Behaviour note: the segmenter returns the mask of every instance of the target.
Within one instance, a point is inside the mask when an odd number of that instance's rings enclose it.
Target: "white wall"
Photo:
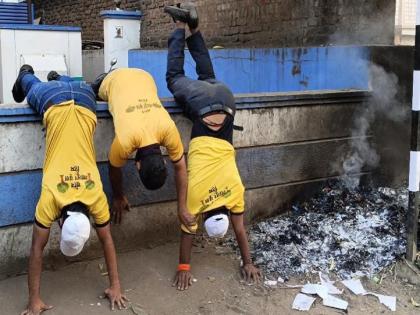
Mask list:
[[[140,20],[118,19],[109,19],[104,19],[104,70],[108,71],[110,62],[113,58],[117,58],[118,62],[115,67],[116,68],[128,67],[128,51],[131,49],[136,49],[140,48]]]
[[[94,81],[96,77],[104,72],[104,49],[98,50],[83,50],[82,54],[83,76],[85,81],[90,83]]]
[[[31,63],[37,75],[41,80],[45,80],[49,71],[54,70],[60,73],[69,75],[73,77],[82,77],[82,71],[81,32],[39,30],[35,29],[28,30],[0,29],[0,103],[7,104],[14,103],[11,90],[21,66],[26,63]]]

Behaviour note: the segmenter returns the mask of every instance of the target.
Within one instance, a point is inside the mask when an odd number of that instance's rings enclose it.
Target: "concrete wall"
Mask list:
[[[285,47],[339,44],[392,44],[394,39],[395,1],[383,0],[223,0],[190,0],[197,5],[201,19],[201,27],[210,45],[221,45],[227,47]],[[100,0],[96,1],[82,0],[61,1],[57,0],[35,0],[37,14],[42,14],[46,24],[77,25],[83,28],[83,39],[101,40],[103,36],[102,22],[99,16],[100,10],[114,8],[114,0]],[[166,47],[167,37],[173,26],[170,18],[163,13],[163,6],[177,3],[179,0],[122,0],[122,9],[140,9],[144,14],[143,30],[141,36],[141,46],[147,48],[159,48]]]
[[[365,106],[369,96],[368,92],[348,91],[328,92],[274,93],[270,95],[253,95],[237,97],[238,111],[236,123],[245,127],[244,132],[235,132],[234,143],[237,150],[237,163],[246,188],[247,222],[285,210],[290,203],[307,195],[326,180],[340,175],[341,171],[339,167],[350,148],[351,142],[361,140],[351,132],[351,117],[357,108]],[[28,109],[17,108],[7,116],[3,111],[0,133],[10,136],[0,139],[0,152],[9,152],[1,158],[0,195],[5,197],[0,202],[0,230],[0,274],[8,274],[21,271],[25,264],[29,252],[31,225],[24,223],[32,221],[33,213],[39,194],[44,147],[42,125]],[[120,227],[114,227],[113,233],[119,250],[145,246],[156,240],[170,240],[176,238],[179,232],[177,224],[174,181],[172,175],[163,188],[155,192],[146,191],[141,185],[133,163],[128,163],[124,170],[125,189],[133,209],[126,217],[125,223]],[[95,139],[98,163],[106,192],[110,197],[110,188],[105,160],[113,135],[112,121],[102,104],[98,114],[100,118]],[[166,105],[170,110],[182,134],[184,144],[187,150],[191,124],[181,115],[173,102],[165,101]],[[58,249],[59,232],[55,226],[47,252],[48,257],[60,257]],[[94,237],[81,258],[92,257],[101,253]]]
[[[84,80],[88,82],[93,82],[98,75],[104,73],[104,49],[98,50],[85,50],[82,52],[82,56],[83,76]]]

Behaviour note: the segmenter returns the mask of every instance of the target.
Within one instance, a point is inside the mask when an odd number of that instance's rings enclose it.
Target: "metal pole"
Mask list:
[[[417,238],[419,214],[419,194],[420,176],[420,132],[419,128],[420,106],[420,0],[417,0],[416,17],[416,29],[414,53],[413,91],[412,106],[411,146],[410,157],[409,190],[409,200],[407,220],[407,250],[406,257],[408,261],[415,262],[417,251]]]
[[[32,6],[32,2],[31,0],[27,0],[27,6],[28,18],[28,22],[29,24],[33,24],[33,15]]]

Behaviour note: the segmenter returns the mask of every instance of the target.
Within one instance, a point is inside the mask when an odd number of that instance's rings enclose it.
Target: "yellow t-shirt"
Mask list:
[[[239,214],[244,212],[244,188],[236,165],[234,148],[230,143],[224,140],[212,137],[203,136],[194,138],[190,143],[188,155],[188,180],[187,207],[190,213],[196,216],[202,213],[224,206],[232,213]],[[185,226],[181,225],[182,230],[189,233]],[[190,228],[196,232],[197,226]]]
[[[90,214],[97,225],[106,224],[110,219],[109,209],[106,197],[104,193],[98,169],[96,163],[96,156],[93,141],[93,136],[97,122],[95,114],[83,107],[74,104],[73,100],[50,107],[44,115],[44,124],[47,130],[46,139],[46,150],[44,163],[41,195],[36,208],[35,218],[37,222],[46,227],[50,227],[54,221],[60,218],[62,208],[72,203],[79,201],[87,205]]]
[[[114,71],[107,75],[101,85],[99,92],[99,97],[108,102],[109,110],[113,118],[114,123],[115,135],[109,154],[109,159],[111,164],[116,167],[122,167],[129,157],[136,149],[156,143],[166,148],[171,160],[175,162],[181,159],[183,155],[183,147],[179,132],[169,114],[162,105],[158,97],[155,83],[151,75],[145,71],[140,69],[134,69],[122,68]]]

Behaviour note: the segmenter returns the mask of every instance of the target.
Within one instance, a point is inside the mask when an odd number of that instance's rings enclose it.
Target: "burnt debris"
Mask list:
[[[406,242],[405,237],[405,221],[408,193],[406,189],[395,190],[390,188],[380,188],[376,189],[363,187],[350,190],[337,184],[330,184],[321,191],[317,196],[306,202],[294,205],[288,215],[279,216],[262,221],[251,228],[249,235],[255,263],[261,267],[266,274],[286,277],[318,271],[333,272],[343,279],[349,278],[353,276],[372,276],[394,262],[405,253]],[[230,244],[237,244],[233,240],[229,240]]]

